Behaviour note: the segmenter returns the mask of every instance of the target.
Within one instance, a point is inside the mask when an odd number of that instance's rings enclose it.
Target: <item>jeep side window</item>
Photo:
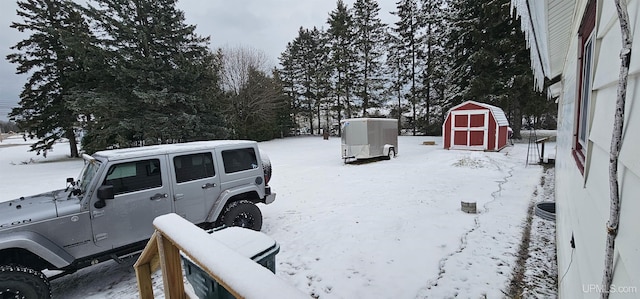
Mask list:
[[[215,176],[212,154],[210,152],[206,153],[202,153],[178,156],[174,157],[174,163],[176,182],[181,183],[201,179]]]
[[[255,152],[253,148],[244,148],[242,149],[226,150],[221,152],[225,169],[225,173],[233,173],[246,170],[254,169],[258,167],[258,165]]]
[[[117,164],[111,166],[108,171],[103,185],[112,185],[114,188],[114,195],[154,188],[162,186],[160,163],[159,159],[150,159],[152,160],[147,160]]]

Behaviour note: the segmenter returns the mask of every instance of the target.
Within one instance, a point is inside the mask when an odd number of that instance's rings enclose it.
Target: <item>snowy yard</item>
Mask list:
[[[518,143],[497,153],[443,150],[441,137],[404,137],[399,138],[399,155],[390,161],[345,165],[340,158],[340,138],[300,137],[264,142],[259,145],[270,156],[274,169],[271,186],[277,194],[276,201],[268,206],[260,205],[264,218],[263,232],[275,239],[282,246],[276,258],[276,274],[312,297],[327,298],[442,298],[459,296],[465,298],[503,298],[508,290],[521,241],[529,206],[541,181],[543,170],[540,166],[526,166],[527,144]],[[27,152],[28,146],[19,139],[14,138],[0,142],[0,201],[64,187],[65,178],[77,176],[82,166],[82,160],[65,158],[69,146],[60,143],[46,159]],[[55,298],[138,298],[132,258],[123,264],[107,262],[52,281]],[[477,201],[478,214],[465,214],[460,209],[460,201]],[[158,273],[154,282],[156,294],[161,296],[162,282]],[[426,140],[436,140],[437,146],[421,145]]]

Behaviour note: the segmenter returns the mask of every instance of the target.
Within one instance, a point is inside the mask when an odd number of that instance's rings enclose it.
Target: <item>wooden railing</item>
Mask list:
[[[137,280],[140,299],[154,298],[151,276],[157,269],[161,267],[164,287],[164,294],[166,299],[181,298],[198,298],[190,292],[185,292],[182,273],[182,266],[180,252],[187,256],[213,279],[231,293],[235,298],[309,298],[308,296],[276,276],[272,272],[246,257],[242,256],[214,239],[206,232],[176,214],[168,214],[156,218],[153,223],[156,230],[138,259],[134,266]]]

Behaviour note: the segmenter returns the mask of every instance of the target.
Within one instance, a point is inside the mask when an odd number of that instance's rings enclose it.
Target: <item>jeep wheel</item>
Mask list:
[[[51,290],[49,282],[46,276],[39,271],[20,266],[0,266],[0,298],[14,298],[37,299],[43,298],[47,299],[51,298]]]
[[[262,225],[262,215],[260,210],[253,202],[246,200],[241,200],[230,203],[225,210],[223,216],[222,223],[227,226],[235,226],[252,229],[260,232]]]

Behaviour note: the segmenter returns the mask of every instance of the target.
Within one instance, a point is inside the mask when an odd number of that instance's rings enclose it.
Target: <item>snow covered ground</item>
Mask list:
[[[550,221],[534,216],[531,223],[530,241],[528,251],[528,257],[524,266],[525,268],[522,291],[522,298],[557,298],[557,287],[558,273],[556,256],[555,235],[555,222]],[[555,168],[547,168],[545,172],[543,179],[535,194],[534,203],[545,202],[554,202],[555,198],[554,194],[555,188]]]
[[[271,185],[277,196],[273,205],[260,205],[264,217],[263,232],[277,240],[282,248],[276,258],[278,275],[304,292],[316,298],[443,298],[459,296],[465,298],[501,298],[506,296],[521,240],[530,202],[535,199],[534,191],[539,187],[543,173],[542,166],[526,165],[527,144],[518,143],[497,153],[443,150],[441,137],[418,137],[402,136],[399,140],[399,155],[389,161],[345,165],[340,158],[340,142],[339,138],[299,137],[264,142],[259,145],[270,156],[274,169]],[[77,176],[82,166],[81,159],[67,159],[68,144],[58,144],[46,159],[28,152],[26,143],[15,137],[0,142],[0,201],[64,187],[65,178]],[[133,258],[122,264],[107,262],[52,281],[54,297],[61,298],[137,298]],[[478,214],[466,214],[460,210],[461,201],[477,203]],[[157,297],[161,298],[162,282],[158,272],[154,283]],[[424,146],[422,141],[436,140],[437,146]]]

